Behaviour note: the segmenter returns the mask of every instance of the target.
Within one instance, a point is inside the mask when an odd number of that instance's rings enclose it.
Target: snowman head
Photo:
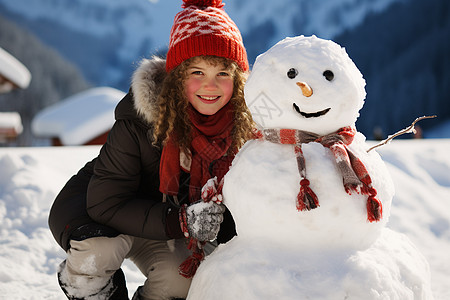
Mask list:
[[[266,52],[258,56],[245,86],[245,99],[256,123],[263,128],[278,128],[295,129],[313,132],[322,135],[332,133],[343,127],[354,125],[364,102],[365,94],[365,81],[358,69],[342,47],[332,41],[321,39],[315,36],[308,37],[299,36],[291,38],[286,38],[279,42]]]

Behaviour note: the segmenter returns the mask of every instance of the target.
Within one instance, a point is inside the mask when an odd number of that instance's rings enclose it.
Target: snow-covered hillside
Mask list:
[[[92,55],[109,55],[108,60],[103,67],[100,56],[95,66],[102,73],[84,74],[91,80],[90,76],[96,76],[95,80],[102,80],[98,85],[111,85],[121,79],[125,70],[141,57],[160,51],[164,51],[168,44],[170,30],[175,14],[181,10],[181,0],[139,0],[117,1],[101,0],[97,1],[83,0],[60,1],[50,0],[31,1],[27,0],[0,0],[0,13],[3,9],[16,18],[24,18],[21,23],[45,42],[56,49],[82,69],[91,66],[95,58],[79,57],[81,52]],[[226,10],[240,28],[249,53],[249,59],[252,63],[256,56],[284,37],[302,34],[308,35],[313,34],[326,38],[331,38],[349,28],[359,25],[368,14],[381,11],[397,0],[325,0],[321,1],[309,0],[292,1],[288,0],[270,1],[250,0],[244,1],[224,0]],[[78,44],[69,46],[70,41],[64,40],[69,35],[81,42],[82,48]],[[101,49],[107,46],[109,53]],[[89,52],[84,48],[96,49]]]
[[[55,300],[64,298],[58,286],[56,276],[56,269],[64,254],[52,237],[47,225],[48,212],[53,200],[66,181],[86,162],[98,154],[99,148],[95,146],[85,147],[31,148],[0,148],[0,299],[50,299]],[[450,263],[448,256],[450,248],[450,158],[447,153],[450,148],[450,139],[423,139],[421,140],[395,140],[389,144],[377,149],[385,162],[393,178],[396,190],[388,226],[393,230],[406,234],[426,257],[431,267],[432,288],[436,300],[450,299],[450,292],[448,288]],[[130,296],[145,279],[132,264],[128,261],[124,269],[127,279]]]
[[[123,31],[125,40],[123,42],[124,47],[120,50],[123,55],[132,55],[125,53],[126,47],[139,47],[141,42],[146,39],[151,40],[154,48],[163,47],[168,43],[169,34],[174,15],[181,10],[181,0],[140,0],[118,1],[100,0],[96,1],[82,0],[63,1],[45,0],[36,1],[24,0],[0,0],[2,4],[10,10],[31,19],[37,19],[53,21],[80,32],[88,32],[93,35],[100,36],[111,34],[118,30]],[[390,4],[400,0],[326,0],[318,2],[313,0],[289,1],[290,0],[272,1],[248,0],[249,1],[223,0],[226,5],[225,9],[245,35],[247,31],[266,22],[272,22],[277,31],[270,44],[274,43],[283,37],[297,34],[300,29],[306,34],[314,34],[326,37],[332,37],[346,29],[356,26],[370,13],[382,11]]]

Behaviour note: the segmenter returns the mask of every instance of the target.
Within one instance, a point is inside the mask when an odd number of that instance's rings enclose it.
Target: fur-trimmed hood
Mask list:
[[[116,119],[130,118],[132,115],[136,116],[149,126],[155,121],[156,103],[157,99],[162,87],[162,83],[167,74],[165,67],[165,59],[157,57],[153,57],[150,59],[144,59],[140,62],[139,66],[132,76],[131,88],[132,98],[132,108],[130,101],[121,101],[129,103],[120,103],[116,112]]]

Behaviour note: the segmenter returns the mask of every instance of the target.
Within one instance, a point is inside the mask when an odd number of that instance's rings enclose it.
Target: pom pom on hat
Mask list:
[[[222,8],[224,5],[221,0],[184,0],[183,3],[182,8],[186,8],[190,6],[205,7],[209,7],[207,6],[213,7]]]
[[[166,70],[169,72],[184,61],[195,56],[207,55],[224,57],[235,61],[243,71],[249,70],[247,55],[239,29],[223,9],[224,5],[221,0],[184,0],[182,6],[184,9],[175,16],[174,23],[171,30],[170,37],[169,48],[166,61]]]

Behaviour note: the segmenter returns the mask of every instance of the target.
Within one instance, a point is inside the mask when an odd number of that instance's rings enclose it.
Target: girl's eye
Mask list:
[[[192,71],[191,74],[196,75],[201,75],[204,74],[200,71]]]
[[[287,73],[288,78],[293,79],[298,75],[298,71],[294,68],[290,68]]]
[[[325,80],[332,81],[334,78],[334,73],[332,71],[328,70],[327,70],[323,72],[323,76],[327,79]]]
[[[229,76],[229,73],[225,72],[221,72],[217,75],[222,76]]]

